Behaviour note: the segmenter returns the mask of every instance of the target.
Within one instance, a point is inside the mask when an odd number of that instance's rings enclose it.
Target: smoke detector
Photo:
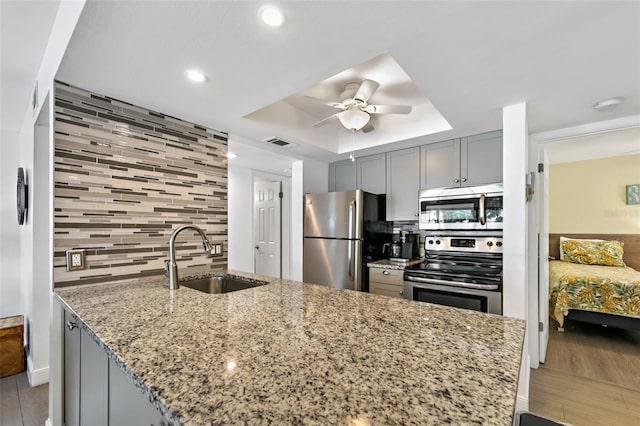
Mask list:
[[[600,101],[593,105],[593,109],[597,111],[604,111],[609,110],[614,108],[623,102],[624,98],[620,97],[613,97],[615,98],[610,98],[603,100]]]

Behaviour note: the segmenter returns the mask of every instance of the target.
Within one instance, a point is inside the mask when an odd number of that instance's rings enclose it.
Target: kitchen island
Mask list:
[[[514,410],[525,326],[522,320],[369,294],[229,271],[232,275],[266,281],[267,285],[225,294],[208,294],[184,287],[171,292],[163,286],[165,277],[57,290],[56,294],[63,307],[77,316],[81,326],[171,424],[369,424],[473,424],[511,425]]]

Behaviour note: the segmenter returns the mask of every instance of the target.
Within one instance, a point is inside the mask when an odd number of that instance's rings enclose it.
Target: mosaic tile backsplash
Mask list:
[[[90,284],[164,274],[164,259],[168,258],[168,241],[173,229],[183,224],[195,224],[203,229],[212,243],[223,242],[223,256],[213,257],[204,253],[200,239],[195,232],[186,229],[178,237],[176,246],[180,275],[188,274],[190,270],[221,270],[227,268],[227,134],[98,94],[57,82],[55,86],[54,221],[54,279],[56,287]],[[65,250],[85,248],[87,269],[67,272]]]

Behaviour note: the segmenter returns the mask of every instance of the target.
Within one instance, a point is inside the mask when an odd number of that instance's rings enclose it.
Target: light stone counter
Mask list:
[[[220,295],[206,294],[184,287],[172,292],[162,286],[165,278],[160,278],[56,291],[64,306],[77,314],[84,328],[173,424],[315,424],[319,425],[464,424],[511,425],[514,410],[524,333],[524,322],[516,319],[374,295],[228,271],[233,274],[272,282],[260,287]]]

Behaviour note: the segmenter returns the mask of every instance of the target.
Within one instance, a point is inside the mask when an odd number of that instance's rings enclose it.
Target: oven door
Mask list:
[[[503,199],[502,194],[481,194],[477,195],[454,197],[420,197],[420,212],[419,225],[420,229],[435,230],[470,230],[503,229]]]
[[[465,288],[425,282],[417,282],[404,280],[404,297],[410,300],[442,305],[488,313],[502,315],[502,293],[498,291],[491,291],[479,289]]]

